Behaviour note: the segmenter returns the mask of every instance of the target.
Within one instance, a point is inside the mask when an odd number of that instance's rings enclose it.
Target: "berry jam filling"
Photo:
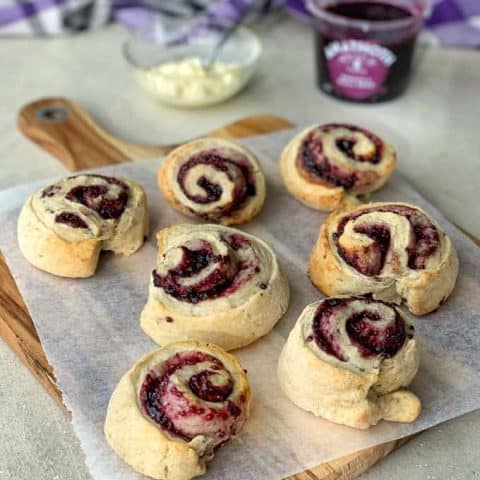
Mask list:
[[[352,314],[348,319],[346,323],[346,330],[353,344],[357,346],[363,357],[380,356],[387,358],[391,358],[398,352],[405,342],[406,336],[406,332],[405,323],[395,309],[395,321],[386,327],[379,327],[374,324],[381,319],[378,313],[366,310]]]
[[[340,256],[351,266],[364,275],[371,276],[379,275],[383,268],[392,239],[388,225],[382,224],[369,224],[365,223],[354,227],[355,232],[364,234],[373,240],[372,244],[364,247],[359,251],[350,252],[339,244],[339,240],[345,229],[346,224],[372,212],[388,212],[403,216],[408,220],[411,228],[410,242],[406,249],[408,256],[408,268],[415,270],[425,269],[428,258],[436,252],[440,245],[440,237],[436,228],[423,213],[410,207],[399,205],[392,206],[367,208],[361,211],[346,216],[340,221],[336,231],[333,235]]]
[[[143,382],[139,396],[142,407],[147,416],[172,434],[178,436],[187,441],[191,440],[191,439],[175,428],[173,423],[164,413],[160,403],[160,395],[162,388],[162,378],[157,376],[153,373],[148,372]]]
[[[182,259],[179,265],[169,271],[170,274],[185,277],[191,277],[197,274],[213,262],[219,262],[225,259],[220,256],[214,255],[211,247],[207,244],[205,247],[197,250],[192,250],[186,247],[181,247],[183,251]]]
[[[215,375],[215,371],[210,370],[208,371],[203,371],[191,377],[189,381],[189,386],[192,392],[200,399],[211,402],[222,402],[228,399],[233,390],[233,381],[230,377],[225,385],[216,385],[211,382],[210,378]]]
[[[353,151],[357,141],[354,137],[344,137],[336,139],[335,144],[338,150],[350,159],[357,162],[366,162],[374,164],[378,164],[381,160],[383,148],[383,143],[380,138],[365,130],[354,126],[335,124],[329,124],[318,128],[309,134],[303,143],[300,150],[300,154],[297,160],[297,166],[311,181],[315,180],[346,189],[357,188],[367,185],[374,180],[374,176],[372,172],[364,171],[351,171],[342,166],[333,164],[334,159],[330,158],[328,152],[325,152],[321,135],[341,128],[347,129],[352,132],[359,132],[366,136],[374,145],[374,151],[370,154],[357,154]]]
[[[223,192],[221,186],[217,184],[210,182],[205,176],[201,176],[196,185],[200,186],[206,193],[206,197],[202,198],[197,196],[197,203],[209,203],[217,201],[221,196]]]
[[[235,251],[237,251],[242,248],[250,247],[250,243],[247,238],[242,235],[238,234],[230,234],[232,235],[223,236],[222,239],[225,242],[229,244],[230,248],[231,248]]]
[[[241,161],[224,157],[218,152],[214,150],[210,150],[196,154],[186,161],[180,168],[177,176],[177,180],[184,195],[191,201],[202,205],[216,202],[221,198],[223,191],[222,185],[202,175],[195,183],[206,193],[203,195],[193,195],[188,190],[186,179],[192,169],[198,165],[206,165],[222,173],[234,184],[233,199],[228,205],[221,207],[220,215],[225,215],[238,209],[247,199],[247,198],[256,194],[256,188],[254,179],[248,166],[247,160],[242,157]]]
[[[87,223],[80,217],[77,214],[68,212],[62,212],[62,213],[55,215],[55,222],[65,224],[73,228],[88,228]]]
[[[198,435],[203,435],[212,440],[212,448],[216,448],[237,432],[245,420],[243,413],[243,403],[237,404],[228,399],[233,391],[234,382],[230,373],[219,359],[203,352],[195,351],[174,354],[161,369],[152,369],[147,373],[139,391],[139,402],[145,415],[172,435],[176,436],[188,442]],[[189,391],[200,401],[194,401],[188,396]],[[244,402],[245,398],[240,397],[240,402]]]
[[[411,269],[425,269],[427,259],[436,252],[440,243],[439,235],[437,230],[433,224],[432,225],[425,216],[418,215],[408,218],[412,226],[413,234],[411,238],[411,242],[407,250],[409,256],[408,265]]]
[[[355,265],[356,270],[365,275],[370,276],[374,276],[379,275],[384,266],[386,257],[390,246],[390,231],[387,225],[381,224],[365,224],[354,227],[354,231],[365,235],[372,239],[373,243],[362,247],[360,252],[356,251],[350,252],[344,249],[339,244],[339,253],[345,261],[351,265]]]
[[[341,361],[347,361],[343,354],[341,346],[337,339],[338,334],[335,323],[335,313],[337,309],[342,308],[348,303],[348,299],[327,299],[320,304],[315,314],[312,326],[313,334],[313,338],[320,349],[329,355],[333,356]]]
[[[327,299],[320,304],[315,314],[312,326],[313,338],[320,349],[326,353],[333,356],[341,361],[347,361],[338,340],[339,333],[335,317],[339,310],[345,308],[354,301],[360,301],[367,305],[382,304],[391,308],[395,315],[393,323],[386,326],[379,326],[374,324],[382,320],[379,313],[367,308],[361,311],[352,313],[346,321],[345,327],[352,344],[356,346],[360,354],[365,358],[379,356],[390,358],[396,354],[405,342],[407,335],[405,322],[396,309],[390,307],[387,303],[366,298],[354,297],[342,299]],[[413,327],[409,327],[409,338],[413,337]]]
[[[221,295],[231,284],[236,271],[228,268],[232,260],[227,256],[214,255],[211,248],[207,249],[192,250],[186,247],[181,247],[183,254],[180,263],[175,267],[169,270],[166,275],[162,276],[155,270],[153,272],[153,282],[156,287],[164,289],[166,293],[180,300],[195,304],[203,300],[215,298]],[[198,282],[183,285],[181,280],[196,276],[213,263],[216,263],[216,268],[208,275]]]
[[[335,143],[338,149],[344,153],[344,154],[350,158],[354,158],[355,155],[353,149],[356,143],[356,140],[352,138],[340,138],[342,139],[337,139]]]
[[[257,257],[243,262],[238,261],[233,253],[241,248],[250,248],[250,243],[245,237],[237,234],[224,236],[221,240],[229,247],[229,255],[215,255],[212,246],[206,241],[201,242],[203,247],[195,250],[181,246],[182,256],[178,265],[171,269],[164,275],[159,274],[157,270],[152,271],[154,287],[162,288],[167,294],[179,300],[194,304],[206,300],[211,300],[234,293],[240,286],[252,278],[258,265]],[[195,282],[184,280],[197,276],[201,278]],[[210,269],[208,274],[204,274],[205,269]],[[212,264],[216,268],[211,268]]]
[[[328,184],[348,189],[352,188],[355,184],[357,177],[355,172],[349,172],[336,165],[332,165],[329,160],[327,155],[323,153],[323,145],[320,139],[315,138],[311,134],[305,141],[302,146],[300,155],[297,161],[297,166],[300,167],[300,171],[306,170],[309,178],[318,179]]]
[[[129,193],[129,188],[126,184],[115,178],[111,177],[106,177],[98,175],[88,175],[88,176],[101,178],[108,184],[104,185],[82,185],[72,188],[65,196],[66,199],[76,203],[79,203],[98,213],[104,219],[117,219],[121,216],[125,209],[128,201]],[[109,196],[112,189],[110,185],[114,185],[118,186],[120,190],[118,194]]]
[[[320,131],[326,133],[338,129],[346,129],[352,132],[357,132],[362,134],[372,142],[375,148],[372,154],[368,155],[367,154],[359,155],[355,154],[353,150],[356,140],[353,138],[343,138],[336,141],[336,146],[346,155],[354,161],[376,164],[380,163],[383,151],[383,141],[377,136],[365,129],[353,125],[339,124],[329,124],[321,127]]]

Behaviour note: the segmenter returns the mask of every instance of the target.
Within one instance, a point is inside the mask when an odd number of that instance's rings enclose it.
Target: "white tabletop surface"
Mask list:
[[[16,127],[16,113],[23,104],[43,96],[66,96],[85,106],[111,133],[136,142],[168,143],[187,139],[243,116],[261,113],[274,113],[298,123],[346,121],[369,127],[394,143],[399,152],[399,169],[423,195],[444,212],[445,216],[480,237],[480,209],[477,204],[480,187],[480,52],[429,48],[420,59],[409,90],[402,98],[384,104],[364,106],[338,102],[320,93],[315,86],[312,39],[308,28],[284,17],[257,29],[264,39],[265,52],[259,73],[247,90],[229,102],[208,110],[186,111],[169,109],[154,102],[134,82],[120,54],[120,46],[127,33],[119,27],[112,26],[97,32],[51,40],[5,39],[0,40],[0,75],[3,94],[0,106],[0,189],[36,179],[63,174],[65,170],[58,161],[22,137]],[[91,479],[83,462],[83,456],[68,419],[4,343],[0,341],[0,480],[18,480]],[[480,412],[474,412],[419,435],[361,477],[365,480],[396,479],[480,479]]]

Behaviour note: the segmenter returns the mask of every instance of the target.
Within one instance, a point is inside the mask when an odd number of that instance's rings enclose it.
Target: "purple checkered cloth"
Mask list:
[[[273,8],[282,7],[303,21],[309,21],[310,15],[306,9],[303,0],[0,0],[0,35],[52,35],[79,32],[99,27],[113,20],[117,20],[136,33],[161,41],[175,41],[195,32],[196,26],[219,22],[224,24],[234,21],[245,7],[253,1],[258,3],[257,16],[268,13]],[[430,0],[431,4],[425,20],[425,28],[440,45],[452,47],[480,48],[480,0]]]
[[[432,32],[438,39],[441,44],[445,46],[460,46],[468,48],[480,48],[480,0],[436,0],[433,3],[430,13],[425,22],[425,28]]]

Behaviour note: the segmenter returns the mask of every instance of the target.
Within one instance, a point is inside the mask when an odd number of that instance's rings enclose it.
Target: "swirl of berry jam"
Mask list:
[[[201,238],[189,241],[184,245],[177,245],[167,250],[163,256],[163,265],[174,265],[167,269],[163,266],[158,268],[152,272],[154,286],[163,289],[165,293],[179,300],[194,304],[206,300],[211,300],[234,293],[237,289],[252,278],[258,271],[258,260],[256,256],[241,260],[236,253],[241,249],[250,249],[250,243],[247,238],[238,234],[233,235],[225,235],[219,239],[217,244]]]
[[[317,346],[323,351],[341,361],[348,361],[347,355],[342,347],[340,336],[340,330],[344,328],[352,345],[356,347],[361,356],[365,358],[377,356],[388,358],[393,357],[404,344],[407,337],[407,326],[397,310],[386,303],[367,298],[352,297],[350,298],[337,298],[327,299],[320,303],[315,313],[312,325],[313,338]],[[344,327],[339,324],[338,316],[346,310],[348,316],[344,321]],[[381,313],[389,312],[389,320],[386,325]],[[355,308],[351,304],[356,303]]]
[[[300,148],[296,163],[298,170],[308,180],[315,183],[348,189],[363,187],[373,182],[376,177],[376,173],[366,170],[356,170],[340,160],[345,157],[350,161],[356,163],[369,163],[373,165],[379,164],[382,158],[383,144],[381,139],[369,131],[352,125],[328,124],[316,128],[307,135]],[[371,148],[367,153],[356,153],[355,149],[360,137],[366,138],[370,142]]]
[[[335,318],[334,314],[336,309],[346,305],[347,300],[335,299],[328,299],[321,303],[316,311],[312,326],[313,332],[313,337],[318,347],[326,353],[335,357],[341,361],[347,361],[342,352],[342,349],[337,337],[337,328],[335,322]]]
[[[219,359],[201,351],[185,351],[174,355],[161,366],[152,368],[146,375],[139,389],[139,403],[143,412],[148,418],[170,434],[188,442],[200,435],[207,437],[211,442],[211,448],[218,447],[238,432],[246,419],[245,400],[242,396],[234,402],[230,399],[234,386],[234,378]]]
[[[92,178],[102,180],[103,183],[91,185],[79,185],[72,188],[66,193],[65,198],[70,201],[75,203],[79,203],[96,212],[102,219],[117,219],[121,216],[125,209],[129,198],[129,187],[122,181],[113,177],[109,177],[100,175],[84,175]],[[68,179],[73,179],[78,177],[74,176]]]
[[[179,168],[177,176],[177,181],[183,194],[192,202],[201,205],[214,204],[211,211],[202,210],[202,215],[206,218],[215,219],[228,214],[238,209],[247,201],[248,197],[254,196],[256,192],[256,186],[249,163],[247,158],[237,153],[230,157],[214,149],[197,153],[188,158]],[[230,194],[226,195],[228,190]]]
[[[188,383],[191,390],[197,397],[203,400],[211,402],[220,402],[224,401],[229,397],[233,390],[233,381],[230,377],[226,383],[222,385],[216,385],[212,382],[212,378],[217,374],[216,370],[205,370],[192,376]]]
[[[387,255],[391,246],[392,239],[389,224],[382,221],[373,223],[369,223],[367,219],[361,224],[359,220],[363,216],[373,212],[393,213],[404,217],[408,220],[410,227],[410,239],[406,250],[408,258],[407,267],[413,270],[421,270],[426,268],[426,264],[430,256],[434,255],[440,246],[440,236],[437,229],[424,213],[418,210],[404,205],[390,205],[386,206],[367,208],[343,217],[333,235],[339,254],[345,262],[362,274],[368,276],[376,276],[380,274],[384,267]],[[345,230],[347,224],[353,221],[357,222],[352,231],[369,237],[372,241],[369,245],[362,245],[361,250],[355,249],[349,250],[341,246],[340,239]]]
[[[84,229],[88,228],[88,225],[81,217],[74,213],[68,212],[61,212],[55,216],[55,222],[62,224],[65,224],[75,229],[80,228]]]
[[[406,332],[405,323],[395,309],[395,321],[386,327],[380,327],[375,324],[381,319],[378,313],[367,309],[359,312],[356,312],[349,317],[346,324],[346,330],[352,342],[357,345],[358,349],[364,357],[375,356],[381,356],[387,358],[393,357],[403,345],[407,336]]]

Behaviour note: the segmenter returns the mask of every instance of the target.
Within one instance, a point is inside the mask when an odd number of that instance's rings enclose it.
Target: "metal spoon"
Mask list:
[[[208,56],[204,57],[202,61],[202,66],[206,69],[210,69],[213,64],[217,58],[220,52],[224,45],[231,36],[244,21],[251,12],[256,9],[258,3],[257,1],[253,1],[244,8],[235,22],[228,28],[224,32],[217,43]]]

